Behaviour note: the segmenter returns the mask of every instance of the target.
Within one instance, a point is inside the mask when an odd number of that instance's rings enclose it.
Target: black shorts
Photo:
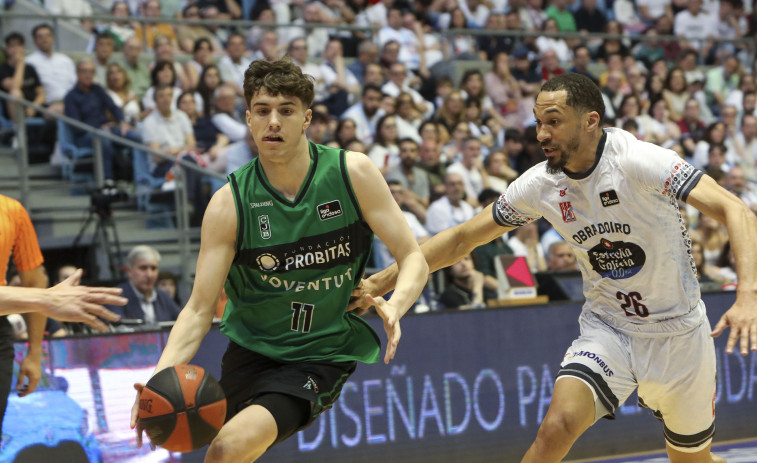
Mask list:
[[[277,423],[279,434],[276,443],[307,427],[323,412],[329,409],[338,398],[343,385],[356,368],[356,362],[322,362],[282,363],[247,349],[231,341],[222,359],[222,372],[220,382],[227,399],[227,421],[247,406],[257,404],[266,408],[273,416]]]

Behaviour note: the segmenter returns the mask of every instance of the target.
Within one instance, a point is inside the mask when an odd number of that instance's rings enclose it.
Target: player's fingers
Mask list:
[[[83,274],[82,268],[78,269],[66,278],[61,284],[64,284],[70,286],[74,286],[78,285]]]
[[[746,327],[741,330],[740,339],[740,352],[742,356],[747,356],[749,352],[750,331],[748,327]]]
[[[96,304],[104,304],[121,306],[125,305],[129,301],[126,298],[112,293],[91,293],[84,299],[88,302]]]
[[[109,321],[118,321],[120,318],[120,316],[107,309],[103,306],[98,304],[87,304],[86,308],[88,312],[92,315],[105,319]],[[122,297],[118,299],[123,299]]]
[[[721,335],[724,330],[728,325],[728,321],[725,315],[720,318],[720,319],[713,329],[711,333],[711,337],[717,337]]]
[[[753,324],[750,331],[751,347],[752,352],[757,352],[757,323],[756,323],[754,324]]]
[[[728,338],[726,346],[726,352],[729,354],[733,353],[734,348],[739,340],[739,330],[736,326],[732,326]]]

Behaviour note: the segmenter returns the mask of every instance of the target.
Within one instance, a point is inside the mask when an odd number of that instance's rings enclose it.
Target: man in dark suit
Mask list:
[[[159,269],[160,255],[158,251],[148,245],[137,245],[127,255],[126,261],[128,268],[128,281],[117,286],[123,289],[122,296],[127,298],[128,302],[124,307],[109,307],[109,309],[120,315],[122,319],[142,320],[144,324],[149,325],[164,321],[175,321],[181,309],[167,292],[157,289],[156,285]]]

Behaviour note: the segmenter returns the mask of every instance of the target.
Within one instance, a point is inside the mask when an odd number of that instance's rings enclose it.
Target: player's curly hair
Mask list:
[[[314,85],[312,76],[303,74],[299,66],[293,63],[289,57],[275,61],[256,60],[251,63],[245,73],[244,86],[245,99],[248,105],[255,94],[264,88],[268,94],[274,96],[281,95],[298,97],[306,109],[311,106],[315,96]]]
[[[565,73],[552,78],[542,85],[540,92],[553,92],[565,90],[567,94],[566,100],[566,104],[581,114],[591,111],[595,111],[599,114],[600,120],[600,124],[604,121],[605,111],[605,107],[601,92],[598,86],[590,79],[583,75],[575,73]]]

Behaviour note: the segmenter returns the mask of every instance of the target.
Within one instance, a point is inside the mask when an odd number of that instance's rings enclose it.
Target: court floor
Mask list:
[[[728,463],[757,463],[757,439],[752,439],[713,444],[713,452],[726,459]],[[670,463],[664,451],[660,452],[646,453],[642,455],[628,455],[620,457],[615,457],[586,460],[576,460],[569,463]]]

